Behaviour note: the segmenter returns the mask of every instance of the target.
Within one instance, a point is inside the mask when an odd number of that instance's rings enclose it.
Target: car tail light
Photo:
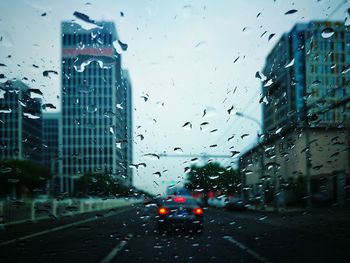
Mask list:
[[[167,213],[167,209],[163,207],[160,207],[158,210],[159,215],[166,215]]]
[[[194,213],[197,215],[202,215],[203,213],[203,212],[202,208],[196,208],[195,210],[194,208]]]
[[[178,203],[182,203],[186,202],[186,198],[184,197],[175,197],[174,196],[173,201]]]

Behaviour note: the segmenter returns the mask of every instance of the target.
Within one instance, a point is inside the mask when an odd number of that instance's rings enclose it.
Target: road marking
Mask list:
[[[39,236],[58,231],[72,227],[81,224],[98,220],[119,214],[125,212],[134,208],[135,207],[127,207],[129,208],[122,209],[110,214],[103,217],[93,217],[79,221],[64,225],[45,230],[39,232],[16,238],[6,241],[4,241],[0,243],[0,247],[3,246],[14,243],[17,241],[21,241],[25,240]]]
[[[117,246],[113,248],[110,252],[100,263],[107,263],[111,262],[111,261],[117,254],[117,253],[121,251],[127,243],[127,240],[131,240],[130,239],[134,236],[132,234],[128,234],[128,238],[125,240],[124,240],[117,244]]]
[[[252,256],[262,262],[267,263],[271,263],[271,262],[251,249],[247,247],[241,243],[234,239],[230,236],[224,236],[223,239],[224,239],[233,244],[234,244],[240,248],[245,251]]]

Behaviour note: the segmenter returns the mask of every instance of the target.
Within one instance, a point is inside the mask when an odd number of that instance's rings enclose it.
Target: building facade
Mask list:
[[[264,99],[262,106],[264,140],[257,145],[241,155],[239,165],[245,191],[246,198],[258,198],[260,203],[289,204],[304,200],[310,200],[317,197],[340,203],[350,197],[349,187],[350,183],[350,153],[349,149],[350,141],[349,131],[350,125],[349,103],[350,99],[349,71],[350,57],[350,32],[343,22],[315,21],[303,24],[296,24],[289,33],[284,34],[276,44],[267,57],[263,72],[266,78],[261,86]]]
[[[124,115],[129,112],[126,104],[124,109],[122,104],[127,102],[126,97],[127,93],[123,83],[121,65],[121,57],[114,48],[113,43],[118,39],[114,23],[110,22],[98,22],[96,28],[88,30],[83,29],[80,25],[70,22],[62,22],[62,111],[60,132],[61,138],[59,143],[61,156],[60,158],[59,173],[61,177],[61,190],[74,193],[74,180],[87,173],[101,173],[108,174],[124,182],[131,182],[131,179],[126,181],[128,167],[126,154],[128,150],[127,137],[126,131],[128,126],[127,120],[132,117]]]
[[[263,122],[264,134],[269,135],[282,127],[287,128],[291,126],[305,126],[305,120],[308,120],[311,127],[323,127],[338,126],[346,121],[343,108],[339,107],[328,111],[324,114],[317,114],[320,110],[324,109],[350,94],[349,81],[344,70],[350,63],[350,51],[349,47],[350,35],[349,29],[345,27],[343,22],[316,21],[303,24],[296,24],[290,32],[283,35],[267,57],[263,72],[266,78],[262,88],[263,94],[268,103],[263,103]]]
[[[7,81],[6,83],[0,84],[0,88],[3,93],[3,98],[0,98],[0,114],[1,118],[0,125],[0,141],[1,139],[0,156],[1,159],[9,159],[30,160],[38,163],[42,163],[42,124],[41,99],[37,98],[32,98],[31,95],[37,91],[32,89],[31,89],[21,81]]]
[[[58,144],[59,138],[58,133],[59,129],[60,113],[56,112],[52,113],[43,113],[43,164],[48,167],[53,175],[57,176],[58,172]]]

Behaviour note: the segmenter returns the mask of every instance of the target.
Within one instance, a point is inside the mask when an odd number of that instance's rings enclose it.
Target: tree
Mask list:
[[[44,190],[46,186],[47,182],[52,176],[49,169],[37,163],[31,161],[25,160],[0,160],[0,193],[7,195],[12,193],[20,196],[26,192],[33,194],[34,190]]]
[[[77,180],[76,184],[78,195],[102,196],[117,195],[130,195],[130,188],[126,187],[116,180],[110,175],[101,173],[86,173],[81,177]]]
[[[187,176],[185,187],[191,191],[198,191],[202,192],[206,194],[210,191],[220,191],[226,194],[232,194],[239,191],[239,187],[240,181],[239,177],[238,172],[230,167],[228,169],[222,166],[218,163],[210,163],[202,166],[198,166],[194,165],[190,167],[190,171]]]

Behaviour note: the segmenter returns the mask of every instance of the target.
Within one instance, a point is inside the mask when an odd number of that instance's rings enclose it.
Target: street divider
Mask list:
[[[134,198],[113,198],[115,199],[104,198],[69,199],[58,200],[56,199],[49,198],[45,199],[28,199],[21,201],[10,201],[6,200],[0,201],[0,229],[5,227],[7,225],[12,225],[52,218],[55,219],[59,217],[72,216],[79,214],[97,211],[101,211],[106,210],[133,205],[141,202],[141,200]]]

